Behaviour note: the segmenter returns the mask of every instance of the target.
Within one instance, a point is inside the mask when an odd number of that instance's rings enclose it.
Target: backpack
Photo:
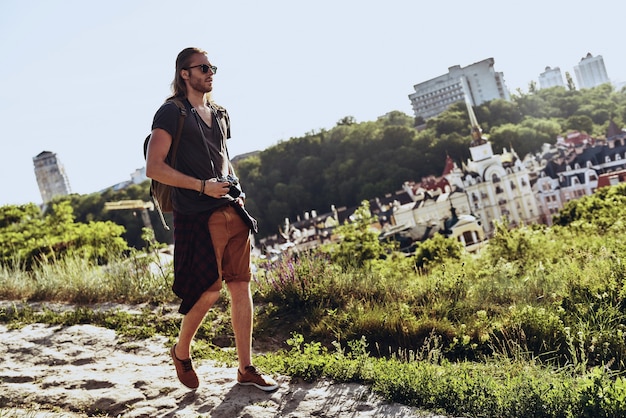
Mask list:
[[[170,230],[164,217],[164,213],[171,213],[173,209],[171,193],[173,187],[159,182],[151,178],[150,191],[150,196],[159,214],[163,226],[166,230]],[[185,119],[187,113],[184,104],[178,99],[170,99],[178,108],[180,112],[178,122],[176,133],[173,139],[172,144],[166,161],[171,167],[175,163],[177,151]],[[143,150],[145,159],[147,155],[147,150],[151,135],[150,133],[144,140]]]

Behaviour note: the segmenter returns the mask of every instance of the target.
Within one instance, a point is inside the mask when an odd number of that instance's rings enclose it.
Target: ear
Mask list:
[[[189,71],[185,69],[183,69],[180,71],[180,75],[183,80],[188,80],[189,78]]]

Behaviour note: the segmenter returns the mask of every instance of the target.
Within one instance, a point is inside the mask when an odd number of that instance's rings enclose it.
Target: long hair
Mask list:
[[[191,58],[196,54],[200,54],[207,55],[207,52],[201,49],[193,47],[189,47],[184,49],[178,54],[175,65],[175,75],[171,84],[172,94],[167,100],[178,98],[181,99],[187,97],[187,88],[184,80],[181,75],[181,71],[189,66],[191,62]],[[210,100],[207,94],[206,101]]]

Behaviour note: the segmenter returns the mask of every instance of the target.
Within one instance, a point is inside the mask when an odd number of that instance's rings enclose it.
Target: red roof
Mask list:
[[[598,179],[598,188],[609,186],[617,183],[621,183],[626,182],[626,170],[620,170],[612,172],[601,174]]]

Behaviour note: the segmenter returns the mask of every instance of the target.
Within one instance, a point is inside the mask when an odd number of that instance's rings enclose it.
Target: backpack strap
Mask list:
[[[172,99],[171,101],[178,107],[180,112],[177,129],[176,133],[173,139],[171,153],[171,160],[170,164],[173,168],[174,166],[179,143],[181,138],[184,122],[187,112],[184,104],[178,99]]]
[[[175,161],[175,157],[177,152],[178,145],[182,134],[182,130],[187,111],[183,103],[178,99],[171,99],[167,101],[174,103],[178,108],[180,113],[178,122],[177,129],[173,138],[172,144],[170,150],[171,155],[172,153],[172,161]],[[147,150],[149,141],[151,137],[151,133],[145,139],[143,148],[144,158],[148,157],[147,156]]]
[[[170,166],[174,167],[179,143],[182,135],[182,131],[187,112],[185,105],[177,98],[168,100],[172,102],[179,108],[179,116],[177,128],[171,147],[171,161],[168,162]],[[153,198],[160,220],[165,230],[170,230],[169,226],[168,226],[164,216],[163,211],[157,199]],[[152,179],[150,194],[152,195],[152,190],[155,181]],[[144,155],[146,152],[147,144],[147,140],[144,146]]]

